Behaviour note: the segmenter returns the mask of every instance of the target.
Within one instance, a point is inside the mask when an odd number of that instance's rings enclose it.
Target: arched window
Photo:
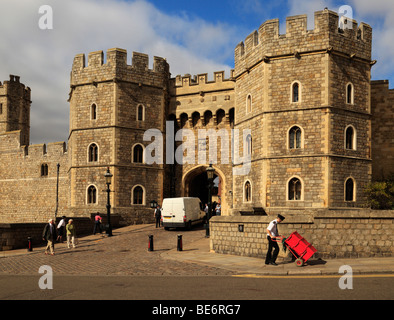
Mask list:
[[[132,203],[135,204],[144,204],[144,188],[143,190],[142,186],[135,186],[132,191]]]
[[[200,113],[198,112],[194,112],[192,115],[192,125],[193,127],[197,126],[197,125],[200,120]]]
[[[187,125],[188,119],[188,115],[186,113],[182,113],[180,116],[180,120],[181,128],[185,127],[186,123]]]
[[[229,119],[230,127],[233,128],[234,128],[235,115],[234,108],[231,108],[229,111]]]
[[[95,186],[92,185],[88,187],[87,194],[87,203],[90,204],[96,204],[97,202],[97,190]]]
[[[251,200],[251,185],[249,181],[246,181],[244,185],[244,201],[246,202],[250,202]]]
[[[293,82],[291,88],[291,102],[296,103],[300,102],[301,94],[301,90],[300,83],[298,82]]]
[[[246,113],[250,113],[252,110],[252,98],[250,94],[247,96],[246,103]]]
[[[246,153],[247,155],[251,155],[252,153],[252,138],[251,134],[248,134],[246,137],[245,141],[246,145]]]
[[[356,150],[356,132],[354,127],[350,125],[346,127],[345,132],[345,149],[350,150]]]
[[[138,144],[133,147],[133,163],[143,163],[143,147],[139,144]]]
[[[144,106],[140,104],[140,105],[137,106],[137,121],[143,121],[145,120],[144,107]]]
[[[302,147],[302,132],[301,128],[297,126],[293,126],[289,131],[289,148],[292,149],[298,149]]]
[[[96,104],[92,104],[90,109],[91,119],[92,120],[96,120],[97,118],[97,106]]]
[[[354,87],[352,83],[348,83],[346,87],[346,103],[349,104],[353,104],[354,102]]]
[[[302,186],[301,181],[297,178],[292,178],[288,183],[288,200],[301,200],[302,192]]]
[[[97,162],[98,160],[98,146],[94,143],[93,143],[89,145],[88,152],[88,161],[91,162]]]
[[[41,167],[41,176],[48,176],[48,165],[46,164],[42,164]]]
[[[216,116],[216,120],[218,126],[225,118],[225,111],[223,109],[219,109],[218,111],[217,109]]]
[[[353,179],[352,178],[348,178],[345,183],[345,201],[355,201],[355,184]]]
[[[209,125],[210,122],[212,118],[212,112],[210,110],[206,110],[208,111],[205,111],[204,116],[204,124],[205,126]]]

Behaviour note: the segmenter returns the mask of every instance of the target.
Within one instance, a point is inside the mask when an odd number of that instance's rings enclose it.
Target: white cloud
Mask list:
[[[372,67],[372,79],[391,79],[390,87],[394,87],[394,61],[392,58],[394,55],[394,40],[393,42],[394,27],[393,23],[394,19],[394,1],[388,0],[376,0],[372,1],[364,0],[350,0],[350,3],[353,8],[355,19],[359,22],[365,22],[372,26],[373,30],[373,59],[377,59],[378,63]]]
[[[166,58],[170,65],[172,75],[189,73],[194,74],[224,70],[228,71],[231,67],[221,62],[233,56],[234,46],[232,42],[238,40],[237,30],[227,25],[210,23],[196,18],[189,18],[185,15],[171,16],[161,12],[148,2],[140,0],[129,2],[118,0],[70,0],[64,1],[48,0],[44,2],[53,8],[53,30],[42,30],[37,26],[41,15],[37,12],[43,2],[39,0],[2,0],[0,15],[0,27],[2,31],[0,43],[0,81],[8,80],[8,74],[21,75],[21,82],[32,88],[31,139],[33,143],[60,141],[67,141],[68,134],[69,105],[67,101],[69,89],[69,77],[74,56],[79,53],[84,53],[118,47],[128,50],[128,63],[131,64],[132,50],[149,54],[151,66],[155,55]]]
[[[296,15],[307,14],[308,18],[308,29],[314,29],[314,12],[323,10],[326,7],[332,10],[333,4],[331,0],[289,0],[289,16]]]

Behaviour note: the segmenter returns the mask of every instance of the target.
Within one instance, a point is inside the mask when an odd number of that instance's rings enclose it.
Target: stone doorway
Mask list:
[[[208,192],[206,166],[200,166],[193,169],[184,175],[183,184],[183,196],[188,197],[195,197],[199,198],[204,206],[208,201]],[[214,184],[212,191],[212,203],[221,203],[222,211],[224,205],[225,199],[222,197],[224,186],[223,180],[220,171],[219,173],[215,167]]]

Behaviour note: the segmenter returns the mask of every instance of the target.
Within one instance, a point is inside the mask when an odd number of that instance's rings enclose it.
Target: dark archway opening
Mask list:
[[[192,177],[191,177],[187,186],[187,192],[186,196],[193,197],[198,197],[204,205],[208,202],[208,181],[206,172],[202,172]],[[216,175],[214,175],[214,185],[212,191],[212,202],[218,202],[221,192],[221,185],[219,177]]]

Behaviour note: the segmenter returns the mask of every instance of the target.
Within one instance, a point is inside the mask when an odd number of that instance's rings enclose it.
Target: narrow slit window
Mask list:
[[[245,184],[244,189],[245,198],[245,202],[250,202],[251,200],[251,185],[249,181],[248,180]]]
[[[250,113],[252,110],[252,98],[250,94],[247,96],[247,103],[246,110],[247,108],[247,113]]]
[[[345,186],[345,201],[354,201],[354,182],[352,178],[348,178],[346,181]]]
[[[91,120],[96,120],[97,118],[97,106],[96,104],[92,104],[91,107]]]
[[[350,82],[347,86],[346,90],[346,94],[347,104],[353,104],[354,102],[354,91],[353,86]]]
[[[300,87],[298,82],[295,82],[292,87],[292,102],[299,102],[299,95]]]
[[[141,105],[140,104],[137,108],[137,120],[139,121],[143,121],[144,119],[144,107]]]

